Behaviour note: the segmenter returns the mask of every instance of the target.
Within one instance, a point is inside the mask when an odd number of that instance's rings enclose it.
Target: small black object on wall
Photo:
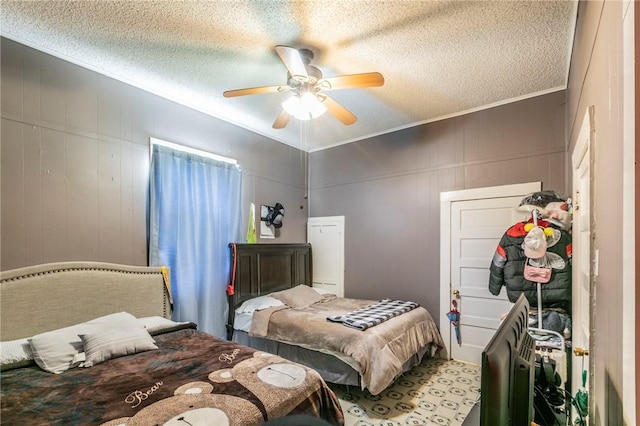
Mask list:
[[[261,231],[260,233],[262,238],[274,238],[273,230],[282,227],[285,210],[281,203],[277,202],[274,206],[261,205]]]
[[[266,219],[267,224],[275,227],[273,228],[278,228],[282,227],[282,221],[284,216],[285,210],[282,204],[278,203],[274,203],[276,204],[272,207],[267,205],[269,211],[268,212]]]

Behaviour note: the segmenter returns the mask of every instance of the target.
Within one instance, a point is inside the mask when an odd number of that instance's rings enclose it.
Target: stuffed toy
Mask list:
[[[517,210],[533,214],[536,210],[538,214],[537,218],[546,220],[563,229],[568,231],[571,227],[571,219],[570,206],[567,200],[554,191],[547,190],[535,192],[523,198]]]

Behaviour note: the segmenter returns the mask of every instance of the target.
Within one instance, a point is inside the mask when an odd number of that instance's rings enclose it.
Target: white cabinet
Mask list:
[[[312,254],[313,287],[322,289],[335,294],[340,297],[344,297],[344,226],[345,220],[344,216],[332,216],[330,217],[312,217],[308,219],[307,234],[307,242],[311,244]]]

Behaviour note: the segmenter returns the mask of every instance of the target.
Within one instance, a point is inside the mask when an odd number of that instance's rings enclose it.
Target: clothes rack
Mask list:
[[[536,346],[541,347],[554,348],[565,351],[566,345],[565,339],[563,335],[553,330],[543,329],[542,298],[542,283],[537,282],[537,290],[538,322],[538,327],[536,328],[529,327],[530,334],[536,341]],[[561,340],[559,345],[541,338],[546,335],[546,336],[550,335],[558,337]],[[538,209],[533,209],[532,214],[534,228],[538,226]]]

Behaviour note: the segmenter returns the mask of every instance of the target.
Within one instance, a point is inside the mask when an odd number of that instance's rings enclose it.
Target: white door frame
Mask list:
[[[594,372],[593,358],[589,356],[583,364],[583,358],[578,357],[575,350],[579,345],[584,346],[586,342],[588,347],[580,349],[587,349],[591,353],[592,346],[591,335],[594,327],[591,309],[593,297],[594,281],[598,269],[597,256],[591,234],[595,231],[592,210],[594,203],[593,161],[594,157],[592,144],[594,111],[593,106],[587,109],[571,157],[572,182],[573,194],[573,214],[572,303],[572,332],[574,347],[572,354],[572,373],[571,388],[574,395],[582,386],[581,380],[583,365],[589,373],[587,387],[589,391],[589,414],[591,414],[595,401],[591,378]],[[581,191],[583,179],[588,187]],[[581,282],[584,276],[586,282]]]
[[[440,331],[446,346],[448,357],[451,353],[450,343],[451,341],[451,330],[449,321],[445,314],[450,310],[451,302],[451,263],[450,259],[451,247],[450,234],[451,236],[451,203],[458,201],[465,201],[469,200],[501,197],[516,196],[541,190],[541,182],[526,183],[444,192],[440,194],[441,207],[440,246],[440,314],[439,325]]]

